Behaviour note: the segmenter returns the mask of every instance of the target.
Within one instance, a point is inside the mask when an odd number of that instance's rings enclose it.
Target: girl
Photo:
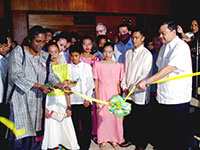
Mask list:
[[[114,45],[109,42],[108,42],[104,44],[103,55],[104,53],[104,58],[103,60],[99,62],[95,62],[93,68],[93,76],[95,80],[95,94],[96,98],[101,100],[108,101],[114,96],[116,95],[120,95],[121,93],[120,83],[123,77],[123,64],[116,62],[111,59],[114,53]],[[123,126],[122,119],[118,117],[115,116],[109,112],[107,105],[97,103],[96,105],[97,111],[97,138],[99,145],[101,149],[104,149],[108,141],[109,142],[111,143],[114,149],[118,149],[118,144],[122,143],[123,141]]]
[[[70,116],[72,115],[71,108],[70,99],[69,95],[67,95],[59,89],[54,89],[54,91],[53,91],[47,95],[46,104],[46,110],[45,129],[44,138],[42,148],[43,149],[55,148],[59,146],[64,146],[65,148],[74,150],[79,149],[79,147],[75,133],[74,127]],[[47,50],[51,55],[51,62],[52,68],[54,72],[59,78],[61,82],[66,83],[67,81],[65,80],[71,80],[70,74],[69,74],[67,65],[62,66],[64,65],[59,64],[57,60],[59,55],[59,50],[58,45],[54,42],[50,41],[52,42],[48,43]],[[64,115],[65,113],[66,117],[65,119]],[[57,117],[61,117],[62,118],[57,118]],[[58,115],[56,116],[53,115]]]
[[[104,56],[103,58],[103,47],[106,42],[108,42],[109,39],[108,38],[106,35],[99,35],[96,40],[97,47],[98,49],[96,53],[94,53],[94,55],[99,57],[99,60],[103,60]]]
[[[99,58],[98,57],[91,54],[91,51],[93,46],[92,42],[92,38],[88,36],[86,36],[82,38],[82,45],[83,51],[82,55],[80,59],[84,62],[90,64],[92,66],[95,61],[99,61]]]
[[[92,38],[89,36],[84,36],[81,41],[83,50],[82,54],[80,58],[83,62],[88,64],[92,66],[94,65],[92,64],[96,61],[100,61],[99,60],[98,56],[92,55],[91,52],[93,46],[92,42]],[[92,133],[93,139],[96,143],[97,128],[97,124],[96,113],[95,103],[92,103],[92,108],[91,112],[92,118]]]
[[[54,40],[57,44],[59,48],[60,53],[59,54],[58,62],[62,64],[63,65],[64,65],[71,62],[70,59],[69,49],[71,45],[71,37],[69,33],[67,32],[61,32],[61,33],[54,37]]]

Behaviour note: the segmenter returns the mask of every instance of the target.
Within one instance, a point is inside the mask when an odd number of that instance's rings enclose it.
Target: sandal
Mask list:
[[[117,142],[111,142],[112,147],[116,150],[119,150],[119,146]]]
[[[107,142],[103,142],[99,144],[100,149],[103,150],[105,149]]]

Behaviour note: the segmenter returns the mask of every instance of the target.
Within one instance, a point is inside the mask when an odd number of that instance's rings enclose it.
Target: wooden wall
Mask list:
[[[95,27],[96,23],[101,22],[106,23],[108,30],[107,34],[110,39],[113,35],[117,33],[117,26],[123,22],[123,18],[131,18],[133,26],[139,23],[143,25],[145,17],[135,16],[136,15],[158,15],[165,16],[172,15],[174,11],[172,0],[10,0],[11,3],[13,34],[14,39],[21,43],[23,39],[27,34],[28,29],[35,25],[42,25],[40,26],[51,28],[55,31],[59,30],[71,32],[72,31],[77,32],[81,35],[86,34],[92,36],[93,39],[95,39]],[[78,17],[83,19],[89,17],[94,18],[94,22],[87,24],[76,24],[74,19],[78,16]]]
[[[15,40],[20,44],[21,44],[23,40],[27,35],[28,29],[27,14],[26,12],[22,11],[16,11],[18,12],[14,12],[12,15],[13,29],[12,28],[13,32],[13,36],[14,40]]]
[[[131,19],[132,21],[131,25],[134,26],[136,25],[136,17],[132,16],[125,16],[101,15],[100,16],[84,14],[76,14],[72,15],[62,14],[28,14],[28,22],[29,26],[28,27],[29,29],[35,25],[40,25],[46,28],[50,28],[54,30],[55,31],[59,31],[57,30],[72,32],[72,31],[80,33],[78,34],[81,35],[90,35],[94,40],[95,38],[95,25],[100,22],[104,23],[107,27],[107,36],[112,39],[113,35],[116,34],[117,34],[117,26],[122,23],[124,18]],[[89,17],[94,18],[94,22],[89,24],[86,23],[82,24],[77,24],[78,21],[75,21],[76,17],[79,17],[83,22],[84,20],[84,18],[88,18]]]
[[[3,0],[0,0],[0,19],[4,18],[4,7]]]
[[[136,25],[136,17],[134,16],[126,15],[122,16],[110,15],[106,15],[84,14],[80,13],[72,14],[55,13],[51,14],[42,13],[31,13],[27,11],[13,11],[12,17],[13,29],[13,36],[15,40],[17,40],[18,43],[22,43],[24,37],[26,37],[28,29],[36,25],[40,25],[45,28],[49,28],[53,29],[54,32],[59,30],[62,31],[74,32],[78,32],[80,36],[84,35],[88,35],[92,37],[95,41],[96,36],[95,29],[96,24],[100,22],[104,23],[107,27],[107,36],[111,39],[112,39],[114,34],[117,34],[117,26],[122,23],[124,18],[128,19],[132,19],[132,21],[131,25],[134,26]],[[80,21],[80,20],[85,21],[84,20],[84,18],[89,18],[87,17],[93,18],[94,22],[88,24]],[[81,19],[77,21],[76,22],[77,18]]]
[[[11,0],[11,9],[13,10],[40,11],[60,11],[81,12],[96,12],[111,13],[115,13],[146,14],[153,14],[166,15],[173,14],[174,10],[173,1],[171,0]]]

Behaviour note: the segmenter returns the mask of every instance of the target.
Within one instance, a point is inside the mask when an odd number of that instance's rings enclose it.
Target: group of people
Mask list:
[[[8,132],[8,138],[7,142],[8,149],[35,149],[57,149],[62,148],[75,150],[79,149],[84,150],[89,150],[92,139],[99,144],[100,149],[105,149],[107,144],[111,144],[114,150],[120,147],[127,147],[132,144],[136,146],[135,150],[144,150],[150,142],[155,149],[164,150],[187,150],[189,141],[188,122],[189,111],[192,89],[192,77],[155,84],[156,80],[192,73],[192,65],[190,47],[178,34],[183,32],[178,25],[171,21],[165,21],[160,25],[159,34],[146,44],[146,34],[143,28],[137,27],[131,28],[131,26],[124,23],[118,26],[118,35],[114,36],[115,42],[107,37],[105,24],[99,22],[96,26],[96,33],[97,37],[94,41],[90,36],[84,36],[80,37],[76,32],[69,33],[64,31],[54,33],[51,29],[45,29],[40,26],[35,26],[30,29],[27,36],[21,45],[17,45],[9,54],[8,59],[7,73],[1,73],[5,76],[6,81],[2,83],[2,87],[7,86],[5,99],[10,105],[9,119],[14,123],[17,130],[21,129],[25,129],[25,134],[16,135],[11,131]],[[75,92],[107,102],[114,96],[119,95],[126,97],[134,86],[137,87],[126,101],[131,104],[132,111],[124,120],[110,113],[107,105],[94,102],[89,99],[72,93]],[[2,57],[6,57],[9,49],[7,44],[8,40],[2,36],[1,39],[0,48]]]

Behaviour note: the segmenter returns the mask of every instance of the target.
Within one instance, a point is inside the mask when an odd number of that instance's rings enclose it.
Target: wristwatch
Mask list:
[[[148,80],[144,80],[146,81],[146,86],[147,88],[150,87],[150,84]]]
[[[60,88],[63,92],[63,89],[67,86],[65,84]]]

